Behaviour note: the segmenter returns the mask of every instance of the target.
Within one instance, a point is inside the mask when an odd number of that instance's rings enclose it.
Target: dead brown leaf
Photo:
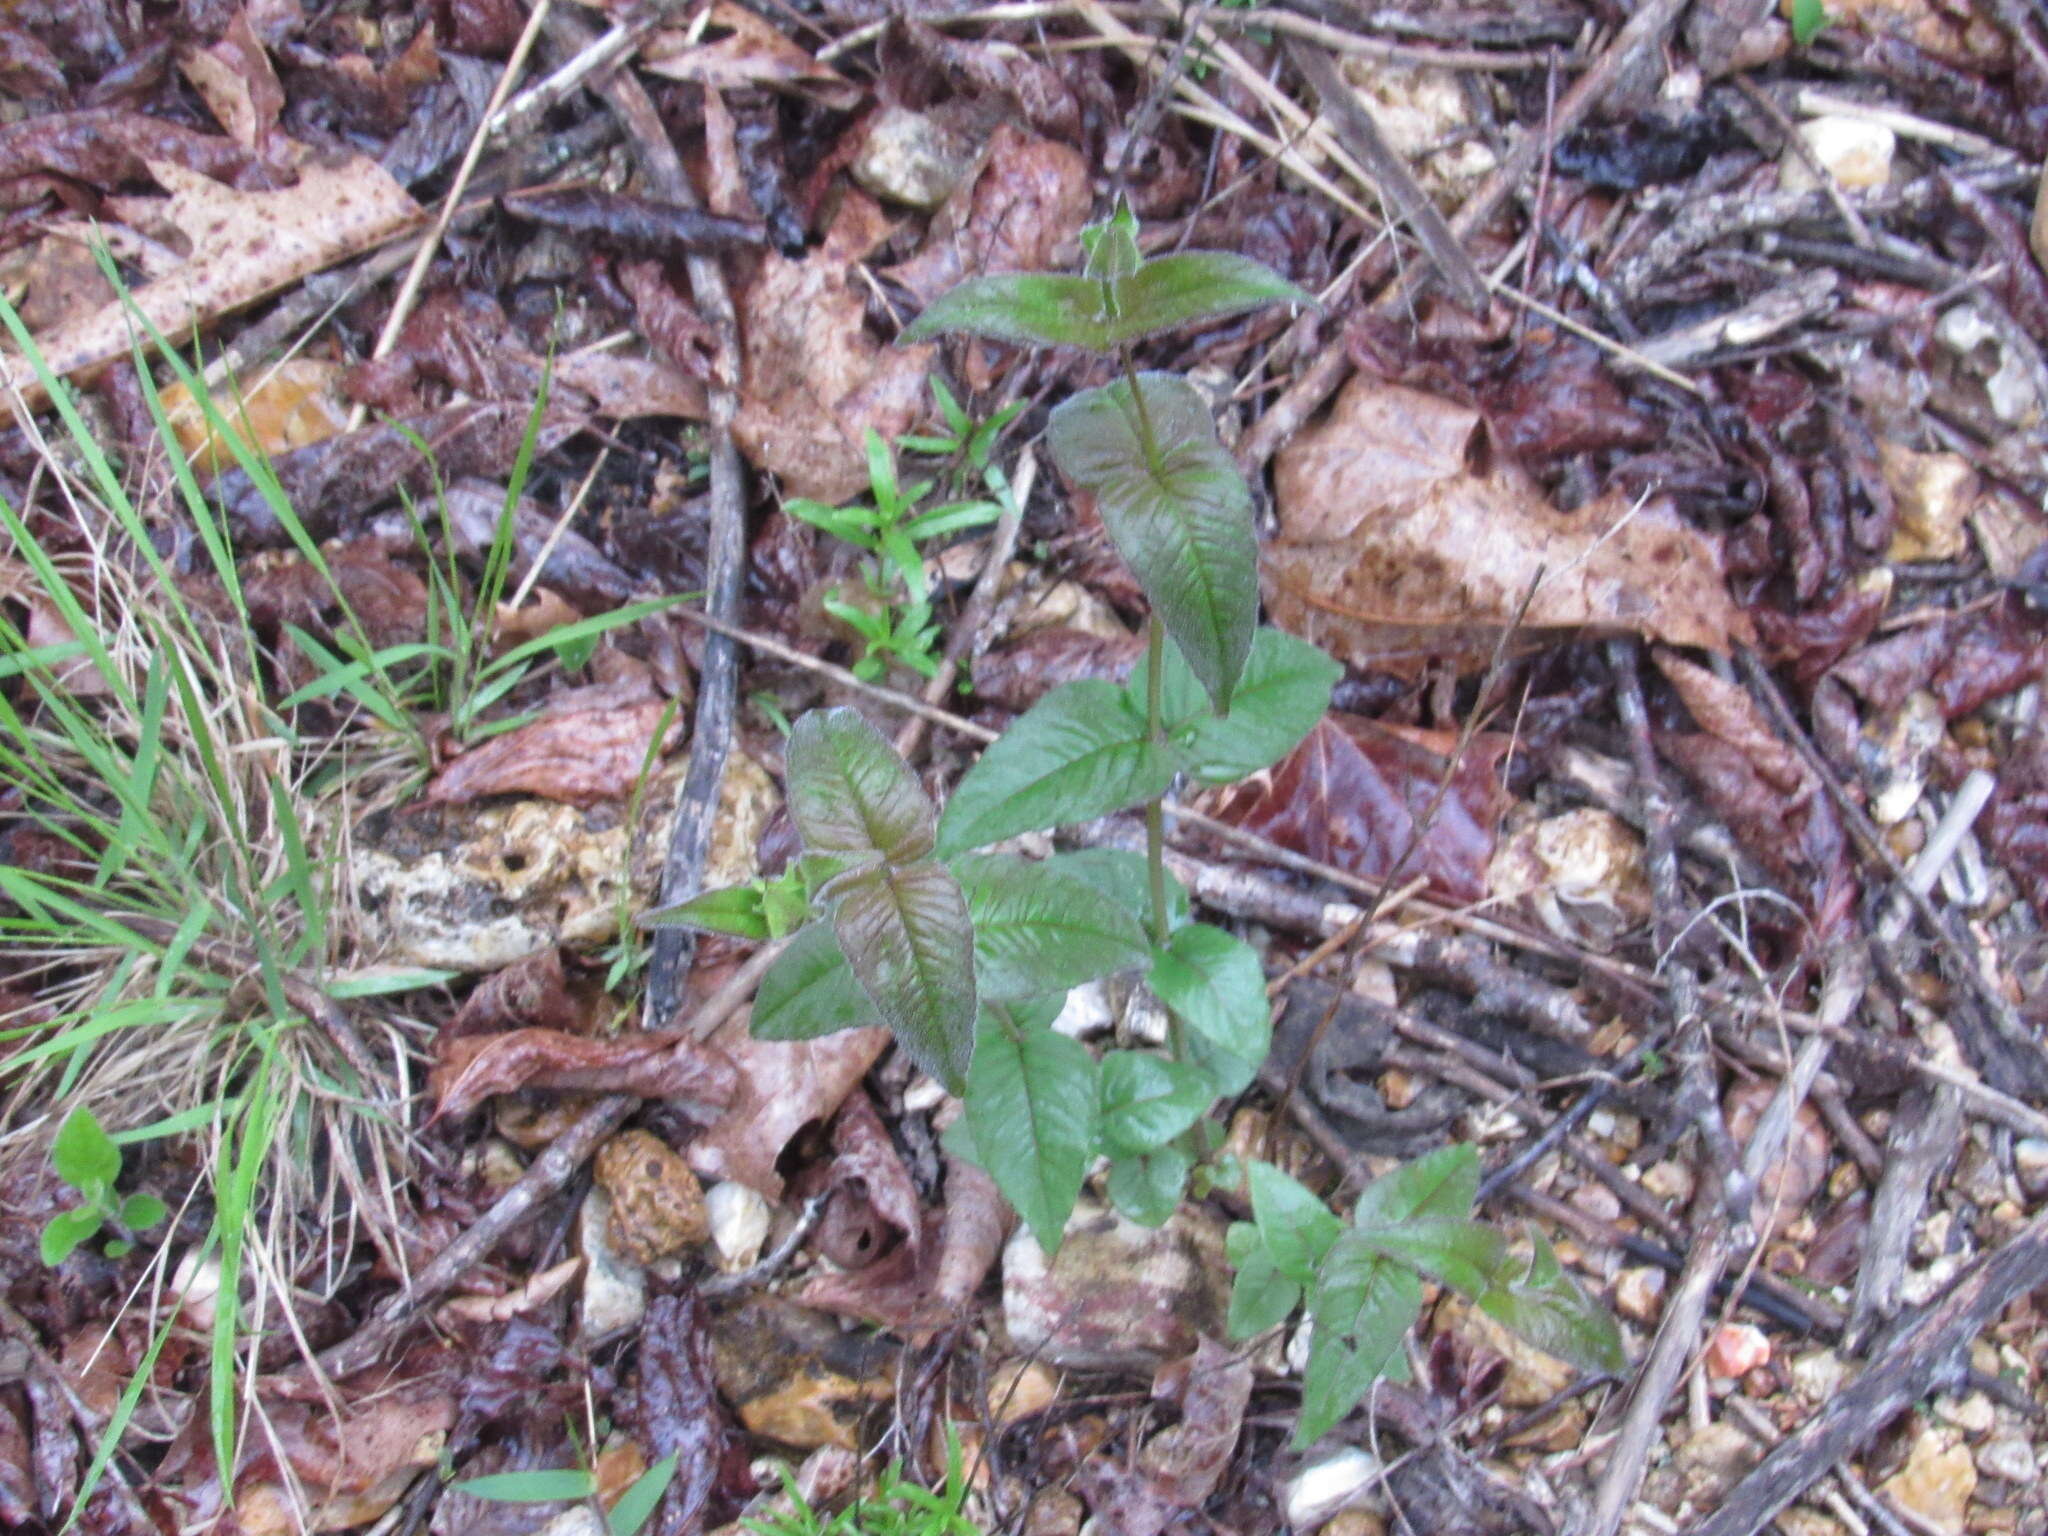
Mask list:
[[[912,258],[887,270],[887,274],[926,304],[967,276],[1054,268],[1087,220],[1092,208],[1093,182],[1087,162],[1075,149],[1006,124],[994,132],[981,173],[953,196],[939,214],[923,247]]]
[[[1347,386],[1328,420],[1304,432],[1277,456],[1275,485],[1282,534],[1263,554],[1264,586],[1276,621],[1362,669],[1414,672],[1424,660],[1455,656],[1474,668],[1485,663],[1505,625],[1537,630],[1586,628],[1637,633],[1673,644],[1724,651],[1752,638],[1748,620],[1733,604],[1722,583],[1719,550],[1659,499],[1635,505],[1612,493],[1569,515],[1555,510],[1526,473],[1496,454],[1478,410],[1360,374]]]
[[[956,1321],[995,1264],[1014,1218],[987,1172],[959,1158],[947,1158],[942,1210],[923,1214],[919,1243],[902,1243],[879,1262],[864,1268],[820,1276],[806,1287],[801,1298],[809,1305],[904,1332],[938,1329]]]
[[[678,27],[657,31],[641,46],[639,64],[649,73],[718,90],[741,89],[760,86],[797,91],[837,111],[848,111],[858,104],[861,92],[847,79],[828,66],[819,63],[778,28],[731,0],[714,0],[704,39],[692,38],[692,28]]]
[[[647,764],[650,749],[669,709],[664,701],[652,700],[628,707],[560,711],[490,739],[465,753],[437,775],[422,797],[429,802],[458,803],[496,794],[525,793],[581,806],[628,796]],[[680,731],[679,721],[670,720],[669,745]]]
[[[188,241],[188,256],[179,268],[134,290],[127,304],[112,302],[37,339],[51,372],[62,376],[127,353],[134,311],[165,337],[178,337],[402,232],[421,216],[418,206],[379,165],[359,155],[330,163],[304,162],[296,186],[276,191],[239,191],[166,159],[150,159],[150,173],[172,196],[166,201],[121,199],[123,213],[132,224],[152,212],[175,227]],[[33,399],[37,390],[33,371],[22,357],[0,354],[6,380]]]
[[[180,69],[203,98],[214,117],[233,140],[268,163],[278,162],[290,150],[276,132],[285,101],[283,90],[246,11],[236,11],[218,40],[208,47],[186,49],[179,58]]]
[[[1110,1451],[1098,1453],[1082,1468],[1075,1481],[1102,1524],[1127,1536],[1157,1536],[1192,1511],[1198,1511],[1218,1487],[1241,1433],[1253,1383],[1250,1355],[1232,1352],[1203,1335],[1193,1355],[1166,1364],[1154,1375],[1153,1398],[1179,1404],[1182,1422],[1156,1434],[1144,1447],[1134,1468]]]
[[[260,455],[271,457],[322,441],[346,429],[347,408],[339,389],[341,366],[325,359],[297,357],[264,369],[245,392],[214,394],[210,401],[223,422]],[[186,454],[201,475],[213,476],[235,460],[226,438],[215,429],[182,380],[162,390],[161,399],[168,420]]]
[[[499,1034],[469,1036],[447,1042],[429,1076],[428,1091],[437,1103],[437,1115],[461,1118],[492,1095],[523,1089],[540,1089],[626,1093],[648,1098],[679,1099],[718,1109],[733,1099],[736,1074],[722,1053],[699,1044],[684,1032],[631,1032],[601,1038],[566,1034],[553,1029],[523,1028]]]
[[[344,1530],[373,1522],[387,1512],[423,1468],[432,1468],[456,1416],[456,1401],[441,1380],[433,1378],[381,1386],[379,1391],[342,1397],[337,1404],[270,1400],[263,1408],[265,1469],[247,1472],[237,1481],[235,1515],[245,1536],[284,1536],[304,1530]],[[278,1457],[290,1466],[291,1479],[279,1475]]]
[[[775,1165],[785,1146],[804,1126],[830,1120],[889,1043],[888,1031],[878,1028],[848,1031],[805,1042],[757,1041],[748,1033],[744,1015],[738,1015],[711,1037],[733,1062],[739,1079],[727,1113],[691,1144],[687,1154],[695,1170],[707,1180],[733,1179],[752,1187],[772,1201],[780,1199],[784,1182]]]
[[[751,461],[781,478],[785,492],[836,504],[861,493],[869,486],[862,430],[872,428],[886,440],[894,440],[922,418],[932,346],[886,347],[867,333],[864,295],[851,270],[889,234],[889,222],[872,198],[849,191],[821,248],[796,261],[771,252],[740,300],[745,391],[732,431]]]

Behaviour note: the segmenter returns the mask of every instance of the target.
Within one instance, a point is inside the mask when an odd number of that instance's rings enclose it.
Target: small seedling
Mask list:
[[[1810,45],[1828,23],[1830,19],[1822,0],[1793,0],[1791,15],[1791,28],[1795,43],[1802,48]]]
[[[514,1504],[583,1501],[596,1497],[596,1477],[590,1470],[570,1468],[490,1474],[450,1484],[451,1489],[485,1501]],[[673,1453],[646,1470],[618,1499],[606,1517],[607,1536],[634,1536],[645,1527],[673,1479],[679,1460]]]
[[[119,1148],[88,1109],[74,1108],[56,1135],[50,1156],[57,1175],[80,1196],[82,1203],[51,1218],[42,1229],[40,1248],[43,1263],[53,1267],[62,1263],[81,1245],[93,1239],[105,1226],[117,1232],[102,1248],[108,1258],[119,1258],[134,1249],[134,1235],[160,1224],[168,1212],[163,1202],[152,1194],[136,1193],[117,1199],[115,1192],[123,1161]]]
[[[935,645],[939,630],[933,618],[920,543],[993,522],[1001,516],[1008,487],[997,470],[989,483],[999,500],[971,499],[949,501],[920,512],[918,507],[936,486],[931,479],[902,484],[890,446],[871,427],[864,436],[873,502],[836,507],[797,497],[785,503],[789,514],[866,552],[860,568],[865,592],[850,595],[835,587],[822,606],[861,638],[864,650],[851,669],[864,680],[878,680],[893,660],[928,678],[935,675],[940,665]],[[994,438],[969,420],[947,393],[939,397],[954,436],[904,439],[905,445],[978,459],[986,479]],[[1004,423],[1014,411],[994,419]]]
[[[880,1475],[873,1495],[859,1499],[834,1516],[827,1517],[809,1504],[786,1469],[783,1474],[784,1490],[793,1510],[767,1518],[747,1518],[741,1522],[753,1536],[981,1536],[979,1528],[962,1513],[970,1481],[963,1474],[959,1438],[948,1430],[948,1472],[941,1492],[928,1491],[904,1477],[900,1466],[892,1462]]]
[[[904,334],[907,340],[957,330],[1012,343],[1079,346],[1116,357],[1121,378],[1075,395],[1053,410],[1046,435],[1052,459],[1075,494],[1089,497],[1153,607],[1146,658],[1126,683],[1089,679],[1056,687],[983,752],[941,813],[879,732],[850,708],[817,710],[796,721],[786,753],[790,813],[807,851],[783,880],[711,893],[651,918],[762,938],[794,930],[787,948],[763,978],[750,1019],[756,1038],[794,1040],[883,1023],[912,1060],[965,1101],[946,1143],[986,1168],[1049,1255],[1058,1245],[1089,1169],[1106,1156],[1108,1198],[1133,1222],[1165,1223],[1201,1169],[1199,1188],[1236,1183],[1211,1108],[1251,1086],[1272,1042],[1261,957],[1225,929],[1191,921],[1189,900],[1164,867],[1164,797],[1179,778],[1226,786],[1282,761],[1323,717],[1342,669],[1306,641],[1260,624],[1250,489],[1220,441],[1207,403],[1181,378],[1134,369],[1131,344],[1174,327],[1310,297],[1252,260],[1219,252],[1142,259],[1128,207],[1083,233],[1084,274],[1008,274],[971,280],[941,298]],[[1298,1184],[1276,1197],[1272,1169],[1253,1178],[1286,1208],[1238,1236],[1239,1321],[1270,1326],[1308,1298],[1315,1328],[1303,1433],[1327,1429],[1381,1375],[1395,1372],[1426,1274],[1471,1292],[1483,1307],[1572,1359],[1611,1366],[1619,1349],[1612,1324],[1569,1283],[1546,1248],[1524,1263],[1495,1230],[1471,1222],[1477,1155],[1458,1147],[1382,1179],[1362,1196],[1351,1230]],[[1166,1048],[1092,1050],[1052,1027],[1070,989],[1116,973],[1138,974],[1168,1020]],[[1092,849],[1032,861],[989,845],[1137,809],[1145,813],[1146,854]]]

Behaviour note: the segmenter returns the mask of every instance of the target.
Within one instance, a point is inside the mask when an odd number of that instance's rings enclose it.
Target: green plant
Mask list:
[[[971,422],[948,391],[934,384],[951,436],[904,438],[903,444],[925,452],[956,455],[980,469],[998,500],[962,499],[918,511],[937,483],[928,479],[902,484],[890,446],[871,427],[864,436],[873,502],[835,508],[807,498],[790,498],[785,509],[793,516],[866,552],[861,564],[862,590],[851,595],[838,587],[824,599],[823,608],[860,638],[863,649],[852,670],[865,681],[882,677],[891,659],[928,678],[938,672],[937,635],[919,543],[995,521],[1007,505],[1008,484],[988,462],[997,433],[1015,414],[1014,408],[979,426]]]
[[[1810,45],[1828,23],[1830,19],[1822,0],[1793,0],[1790,20],[1792,33],[1795,41],[1801,48]]]
[[[1135,371],[1130,344],[1178,325],[1308,296],[1247,258],[1199,251],[1142,261],[1129,209],[1084,232],[1084,275],[1009,274],[964,283],[926,310],[905,339],[958,330],[1013,342],[1080,345],[1118,358],[1120,378],[1067,399],[1051,415],[1047,443],[1062,476],[1094,505],[1153,606],[1146,657],[1129,681],[1081,680],[1052,690],[982,754],[940,813],[878,732],[851,709],[818,710],[797,721],[787,748],[789,805],[806,853],[781,880],[708,894],[653,918],[791,940],[760,985],[751,1020],[757,1037],[794,1040],[881,1022],[916,1063],[965,1100],[948,1144],[986,1167],[1048,1254],[1057,1246],[1090,1167],[1107,1156],[1107,1195],[1133,1221],[1164,1223],[1221,1140],[1210,1108],[1252,1084],[1270,1046],[1270,1014],[1260,956],[1232,933],[1196,921],[1164,862],[1164,797],[1177,778],[1228,785],[1282,760],[1325,714],[1340,667],[1305,641],[1257,624],[1256,548],[1248,487],[1220,443],[1207,404],[1178,377]],[[1285,1238],[1273,1219],[1252,1228],[1280,1257],[1240,1240],[1246,1315],[1262,1318],[1315,1297],[1316,1425],[1332,1422],[1378,1374],[1393,1370],[1381,1325],[1429,1272],[1482,1280],[1480,1294],[1528,1295],[1531,1316],[1583,1301],[1551,1264],[1516,1267],[1498,1234],[1467,1222],[1472,1198],[1402,1199],[1398,1181],[1361,1208],[1357,1242],[1305,1190],[1289,1216],[1319,1238]],[[1052,1028],[1069,989],[1115,973],[1139,973],[1168,1020],[1164,1049],[1091,1050]],[[1145,812],[1146,854],[1084,849],[1036,861],[986,849],[1008,838],[1138,808]],[[1204,1184],[1236,1183],[1232,1169],[1209,1167]]]
[[[1477,1307],[1541,1348],[1587,1368],[1618,1371],[1626,1364],[1615,1323],[1570,1280],[1543,1236],[1531,1228],[1529,1256],[1517,1255],[1501,1231],[1471,1219],[1479,1180],[1478,1154],[1467,1145],[1450,1145],[1385,1174],[1360,1192],[1348,1228],[1308,1189],[1269,1163],[1251,1162],[1247,1171],[1253,1221],[1232,1224],[1226,1250],[1237,1271],[1229,1313],[1232,1336],[1247,1339],[1283,1322],[1304,1306],[1313,1328],[1295,1444],[1304,1449],[1344,1417],[1377,1379],[1407,1380],[1404,1340],[1423,1303],[1422,1281],[1429,1278],[1469,1296]]]
[[[957,1436],[948,1433],[948,1472],[941,1492],[928,1491],[905,1478],[899,1465],[893,1462],[880,1474],[873,1496],[860,1498],[830,1518],[810,1506],[786,1469],[783,1474],[785,1496],[794,1509],[768,1517],[743,1519],[742,1524],[756,1536],[981,1536],[979,1528],[962,1513],[968,1489]]]
[[[571,1468],[490,1474],[450,1484],[452,1489],[486,1501],[509,1503],[546,1503],[589,1500],[597,1495],[596,1477],[589,1469]],[[647,1469],[620,1497],[605,1517],[608,1536],[637,1536],[655,1511],[677,1470],[678,1456],[673,1453]]]
[[[78,1194],[82,1204],[53,1216],[43,1228],[39,1250],[44,1265],[60,1265],[78,1246],[91,1240],[105,1226],[118,1233],[103,1246],[107,1257],[119,1258],[134,1248],[134,1235],[160,1223],[167,1213],[163,1202],[151,1194],[136,1192],[116,1201],[115,1192],[123,1161],[121,1151],[90,1111],[82,1106],[73,1110],[59,1129],[51,1149],[51,1163],[58,1176]]]

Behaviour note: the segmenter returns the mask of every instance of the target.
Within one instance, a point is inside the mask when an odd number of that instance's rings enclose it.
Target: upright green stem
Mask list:
[[[1138,377],[1129,350],[1123,347],[1118,353],[1125,380],[1131,396],[1140,446],[1147,462],[1156,464],[1160,456],[1147,405],[1140,389]]]
[[[1163,947],[1170,937],[1164,861],[1163,798],[1155,798],[1146,804],[1147,863],[1154,942]],[[1148,735],[1153,742],[1164,744],[1163,698],[1164,631],[1156,614],[1149,622],[1146,702]]]

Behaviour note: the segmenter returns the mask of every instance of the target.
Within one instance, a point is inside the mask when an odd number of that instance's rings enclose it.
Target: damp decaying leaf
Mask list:
[[[727,1112],[693,1142],[687,1152],[694,1167],[707,1179],[736,1179],[774,1201],[782,1195],[784,1180],[776,1165],[788,1143],[808,1126],[828,1123],[890,1042],[888,1032],[878,1027],[844,1031],[813,1040],[785,1042],[755,1040],[747,1031],[743,1016],[716,1031],[711,1040],[732,1062],[738,1078]]]
[[[1254,1381],[1250,1355],[1230,1350],[1204,1335],[1191,1356],[1164,1364],[1154,1375],[1152,1399],[1179,1407],[1181,1422],[1152,1436],[1131,1467],[1115,1454],[1098,1454],[1082,1468],[1076,1482],[1100,1522],[1129,1536],[1157,1536],[1191,1513],[1200,1511],[1219,1485],[1237,1446]]]
[[[681,730],[667,702],[651,700],[621,707],[561,710],[492,738],[465,752],[435,776],[422,797],[431,802],[458,803],[496,794],[523,793],[583,806],[628,797],[647,767],[657,733],[669,720],[669,746]]]
[[[721,1054],[696,1042],[687,1032],[626,1032],[604,1037],[575,1035],[544,1028],[521,1028],[498,1034],[465,1036],[441,1046],[427,1085],[442,1118],[463,1117],[493,1095],[524,1089],[618,1092],[653,1098],[688,1101],[711,1113],[731,1102],[736,1087],[733,1067]]]
[[[814,58],[766,20],[731,0],[715,0],[701,39],[692,26],[658,29],[641,48],[642,62],[652,74],[722,90],[762,86],[798,92],[837,110],[847,110],[859,100],[859,92],[847,79]]]
[[[129,353],[131,322],[137,314],[167,339],[178,339],[228,313],[406,231],[420,216],[418,205],[374,162],[354,155],[327,165],[309,159],[299,166],[296,185],[271,191],[240,191],[174,161],[151,157],[148,171],[172,195],[166,200],[122,209],[132,223],[154,213],[187,241],[187,257],[176,269],[137,287],[129,297],[134,313],[118,300],[36,339],[52,374],[63,376]],[[9,354],[4,360],[6,380],[33,400],[41,393],[27,360]]]
[[[1427,743],[1378,723],[1333,712],[1324,718],[1283,762],[1218,795],[1211,814],[1305,855],[1375,880],[1425,877],[1431,889],[1447,899],[1469,901],[1483,897],[1498,822],[1508,803],[1496,769],[1510,743],[1506,736],[1481,734],[1453,768],[1442,754],[1456,743],[1444,737]]]
[[[1059,266],[1062,256],[1075,247],[1091,212],[1092,192],[1088,162],[1072,148],[1005,123],[991,137],[981,173],[951,199],[935,222],[934,232],[917,254],[886,272],[926,305],[964,278],[1008,272],[1044,271]]]
[[[926,409],[925,379],[932,347],[888,347],[866,331],[864,290],[851,269],[887,237],[891,227],[876,202],[857,192],[848,192],[821,246],[798,260],[769,252],[753,281],[739,297],[745,389],[733,431],[743,451],[756,465],[777,475],[786,493],[837,505],[867,490],[869,481],[862,432],[870,427],[888,441],[899,437],[921,419]]]
[[[860,1330],[846,1330],[831,1315],[763,1292],[712,1304],[709,1340],[720,1397],[731,1404],[745,1428],[770,1440],[803,1449],[827,1444],[857,1451],[864,1420],[880,1406],[895,1401],[901,1348],[895,1341]]]
[[[1555,510],[1532,479],[1496,451],[1480,413],[1449,400],[1361,375],[1344,388],[1328,420],[1301,433],[1276,459],[1274,486],[1282,528],[1261,559],[1267,601],[1276,621],[1360,669],[1412,673],[1427,663],[1454,660],[1469,668],[1485,666],[1503,629],[1617,631],[1724,652],[1752,638],[1750,625],[1724,589],[1718,549],[1658,498],[1636,504],[1613,492],[1569,514]]]
[[[639,1341],[638,1391],[634,1398],[634,1429],[652,1461],[675,1456],[677,1471],[644,1530],[657,1536],[673,1536],[706,1529],[708,1508],[716,1497],[752,1491],[743,1450],[720,1397],[710,1334],[715,1326],[701,1301],[688,1294],[655,1297],[650,1303]]]

